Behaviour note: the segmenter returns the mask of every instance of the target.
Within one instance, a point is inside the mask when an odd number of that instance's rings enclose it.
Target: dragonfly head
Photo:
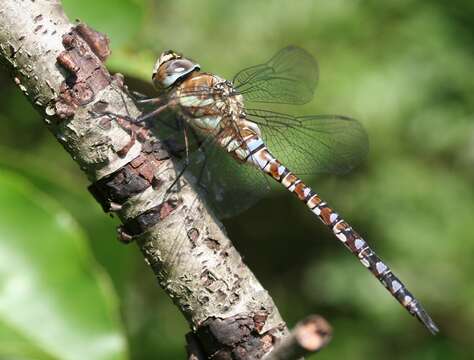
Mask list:
[[[174,85],[176,82],[195,70],[199,70],[200,66],[192,60],[185,58],[182,55],[171,50],[169,50],[162,53],[156,62],[153,70],[152,81],[155,88],[159,91],[164,90]]]

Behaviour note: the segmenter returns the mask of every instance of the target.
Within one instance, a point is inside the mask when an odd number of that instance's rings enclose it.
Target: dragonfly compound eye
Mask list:
[[[154,85],[157,90],[162,90],[170,87],[188,74],[195,70],[199,70],[200,66],[191,60],[183,57],[180,55],[172,51],[167,51],[162,54],[156,63],[153,72],[152,80]]]

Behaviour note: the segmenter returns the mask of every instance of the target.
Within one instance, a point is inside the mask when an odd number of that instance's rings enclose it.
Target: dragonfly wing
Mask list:
[[[191,155],[188,170],[192,175],[197,184],[204,192],[208,203],[220,218],[226,218],[234,216],[244,211],[252,206],[266,194],[270,190],[269,181],[265,175],[256,169],[245,164],[238,162],[223,149],[215,143],[214,139],[210,139]]]
[[[317,62],[312,55],[303,49],[295,46],[290,46],[282,49],[276,54],[266,63],[250,67],[242,70],[236,74],[233,80],[234,87],[243,95],[246,100],[270,103],[303,104],[308,102],[312,99],[318,80],[319,74],[319,70]]]
[[[299,175],[310,175],[320,173],[346,173],[359,164],[365,157],[368,151],[368,137],[362,125],[356,120],[348,117],[337,115],[325,115],[295,116],[263,110],[247,109],[248,119],[256,123],[261,129],[263,138],[271,152],[284,164]]]

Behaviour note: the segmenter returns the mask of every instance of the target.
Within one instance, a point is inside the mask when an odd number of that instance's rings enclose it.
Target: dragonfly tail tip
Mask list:
[[[432,335],[436,335],[439,331],[439,329],[437,326],[428,314],[420,304],[417,305],[414,315],[418,318],[420,322],[422,322],[425,327],[429,330]]]
[[[430,318],[428,322],[424,322],[424,324],[428,329],[431,333],[433,335],[437,335],[438,332],[439,334],[439,329],[435,323],[434,323]]]

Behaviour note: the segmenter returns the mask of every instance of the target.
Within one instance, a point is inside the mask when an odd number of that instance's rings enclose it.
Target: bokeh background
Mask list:
[[[474,359],[474,115],[474,2],[467,0],[438,1],[432,0],[371,1],[339,0],[325,1],[119,0],[63,0],[70,19],[78,18],[110,36],[113,53],[107,64],[112,71],[124,73],[133,89],[150,92],[149,78],[154,59],[163,49],[174,48],[198,60],[203,69],[229,78],[241,68],[267,60],[278,49],[293,43],[316,55],[322,72],[315,100],[306,106],[285,109],[299,114],[334,113],[350,115],[362,121],[369,135],[371,150],[366,163],[346,176],[319,176],[310,182],[375,248],[422,301],[440,327],[440,335],[433,337],[395,302],[381,285],[366,271],[294,197],[279,191],[238,217],[225,221],[226,229],[247,262],[270,293],[290,326],[309,313],[321,313],[336,329],[332,343],[313,359]],[[4,70],[0,68],[0,359],[183,359],[186,322],[158,286],[135,246],[122,246],[115,238],[116,220],[105,215],[86,190],[88,184],[83,174],[51,135]]]

